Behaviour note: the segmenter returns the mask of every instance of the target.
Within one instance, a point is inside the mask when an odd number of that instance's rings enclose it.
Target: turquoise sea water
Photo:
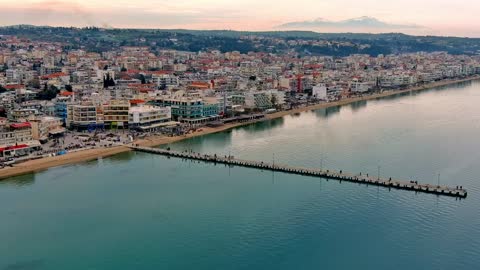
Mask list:
[[[480,157],[479,146],[480,124],[480,81],[432,90],[304,113],[176,143],[170,146],[178,150],[191,149],[198,152],[232,154],[240,158],[272,161],[308,167],[321,167],[376,175],[380,166],[380,175],[436,183],[439,172],[441,184],[462,185],[470,192],[465,200],[334,181],[251,169],[192,162],[141,153],[128,153],[97,161],[57,168],[0,182],[0,270],[25,269],[384,269],[477,269],[480,264]]]

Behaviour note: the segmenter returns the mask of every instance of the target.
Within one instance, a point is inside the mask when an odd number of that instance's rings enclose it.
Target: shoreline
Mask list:
[[[136,141],[133,143],[148,147],[164,145],[199,136],[226,131],[237,127],[249,125],[254,123],[261,122],[283,117],[287,115],[320,109],[345,105],[360,101],[372,100],[404,93],[421,91],[460,83],[464,82],[468,82],[480,79],[479,75],[462,79],[441,81],[436,82],[425,85],[412,87],[402,90],[394,90],[362,97],[349,98],[338,101],[327,103],[323,103],[302,107],[286,111],[281,111],[266,115],[264,119],[240,123],[226,124],[222,126],[213,128],[209,127],[202,127],[202,131],[175,137],[154,136]],[[50,168],[80,163],[89,161],[131,151],[131,149],[125,146],[115,146],[110,148],[92,149],[69,153],[65,155],[38,159],[16,164],[12,167],[7,167],[0,170],[0,181],[12,177],[46,170]]]

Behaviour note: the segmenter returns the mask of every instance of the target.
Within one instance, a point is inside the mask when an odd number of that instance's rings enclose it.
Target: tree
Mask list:
[[[73,90],[72,86],[70,85],[65,85],[65,90],[72,92]]]
[[[146,84],[146,79],[144,75],[142,74],[140,74],[140,78],[141,84]]]
[[[115,86],[115,83],[113,78],[111,78],[109,73],[107,73],[103,80],[103,84],[104,88],[107,88],[111,86]]]
[[[108,73],[107,73],[105,77],[104,75],[103,82],[103,87],[104,89],[108,88],[108,82],[110,77]]]
[[[7,91],[6,87],[5,89],[1,84],[0,87],[0,93],[3,93]]]
[[[37,79],[31,79],[33,80],[28,81],[26,85],[29,87],[31,87],[36,89],[40,89],[40,81]]]
[[[123,67],[121,68],[121,72],[126,72],[127,70],[127,68]]]
[[[277,106],[277,98],[275,94],[272,94],[271,97],[271,102],[272,106],[276,108]]]
[[[109,85],[110,86],[115,86],[115,82],[113,78],[110,78]]]
[[[56,97],[60,92],[60,90],[56,87],[52,85],[49,88],[46,83],[44,86],[44,89],[37,94],[37,99],[42,100],[50,100]]]

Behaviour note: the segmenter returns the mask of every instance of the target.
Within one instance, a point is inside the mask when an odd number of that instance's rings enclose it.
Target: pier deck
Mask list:
[[[180,152],[157,148],[145,147],[140,147],[128,146],[132,149],[136,151],[186,159],[196,160],[215,163],[274,171],[316,177],[366,184],[380,186],[388,188],[400,189],[418,192],[463,198],[467,198],[467,191],[462,188],[456,188],[445,186],[440,186],[428,184],[422,184],[417,182],[380,178],[357,174],[357,175],[329,170],[323,170],[311,168],[306,168],[290,166],[282,164],[261,162],[258,161],[244,160],[226,156],[212,155],[188,152]]]

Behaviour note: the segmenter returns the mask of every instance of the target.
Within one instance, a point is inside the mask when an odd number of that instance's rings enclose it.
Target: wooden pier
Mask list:
[[[215,163],[274,171],[286,173],[338,180],[384,187],[389,188],[406,190],[425,193],[463,198],[467,198],[467,192],[464,188],[456,187],[441,186],[426,184],[421,184],[415,181],[407,181],[395,180],[391,178],[387,179],[374,177],[360,174],[355,175],[340,171],[324,170],[308,168],[295,167],[281,164],[277,164],[255,161],[243,160],[227,156],[211,155],[189,152],[180,152],[157,148],[145,147],[140,147],[128,146],[132,149],[136,151],[149,153],[172,157]]]

